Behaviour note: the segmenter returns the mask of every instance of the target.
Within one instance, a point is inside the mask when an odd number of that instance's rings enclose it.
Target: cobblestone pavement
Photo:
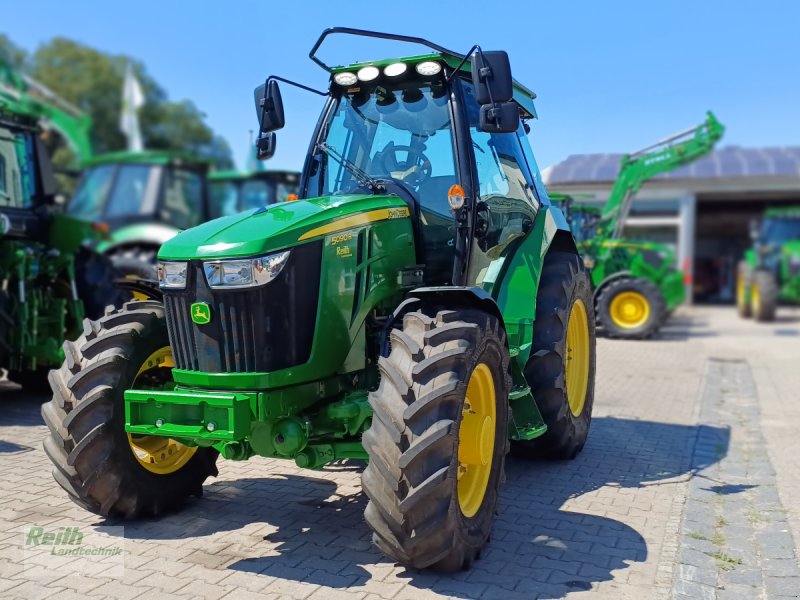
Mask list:
[[[347,464],[319,472],[302,471],[285,461],[256,459],[243,463],[220,461],[220,476],[206,483],[204,496],[182,512],[154,521],[109,524],[72,504],[50,476],[50,465],[40,446],[45,430],[37,411],[43,396],[27,396],[8,383],[0,393],[0,596],[12,598],[132,597],[221,598],[414,598],[604,598],[762,598],[799,597],[797,549],[792,540],[800,540],[800,403],[796,389],[800,379],[800,311],[781,310],[781,321],[767,326],[737,319],[732,308],[702,308],[678,313],[658,338],[643,343],[600,340],[595,415],[587,448],[575,461],[554,463],[512,459],[492,540],[482,559],[467,573],[444,575],[408,570],[387,561],[373,548],[362,516],[365,500],[359,489],[359,467]],[[95,561],[80,557],[55,570],[44,554],[24,550],[25,535],[33,526],[49,531],[72,527],[123,548],[124,570],[111,558]],[[124,524],[124,534],[109,527]]]

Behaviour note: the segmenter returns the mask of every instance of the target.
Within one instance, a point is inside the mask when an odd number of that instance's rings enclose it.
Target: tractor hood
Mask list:
[[[800,239],[795,241],[785,242],[783,245],[783,253],[788,256],[796,257],[800,257]]]
[[[178,260],[231,258],[261,255],[287,248],[334,232],[357,227],[373,221],[407,217],[409,213],[406,203],[397,196],[361,195],[342,195],[315,198],[281,203],[217,219],[185,231],[165,243],[159,252],[159,259]]]

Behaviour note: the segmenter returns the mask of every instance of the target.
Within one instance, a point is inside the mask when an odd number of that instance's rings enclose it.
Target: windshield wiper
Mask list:
[[[331,146],[325,142],[321,142],[316,145],[317,149],[325,153],[336,161],[342,166],[346,168],[360,183],[366,187],[373,193],[385,191],[385,186],[378,180],[369,175],[369,174],[344,156]]]

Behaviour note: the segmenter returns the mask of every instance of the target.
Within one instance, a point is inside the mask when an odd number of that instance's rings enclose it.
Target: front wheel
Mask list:
[[[182,506],[190,495],[201,496],[204,479],[217,473],[215,464],[218,454],[215,449],[191,447],[162,436],[131,436],[125,432],[124,389],[137,388],[167,389],[172,382],[171,369],[173,365],[163,306],[157,302],[127,302],[121,310],[109,309],[99,321],[84,320],[84,332],[76,342],[64,342],[65,363],[49,375],[54,398],[42,406],[42,415],[51,432],[44,442],[44,450],[53,463],[53,476],[76,503],[90,511],[106,517],[134,518],[141,516],[156,516]]]
[[[609,282],[598,294],[596,304],[597,321],[604,333],[610,337],[624,339],[646,339],[652,337],[658,331],[665,320],[666,306],[662,293],[656,285],[646,279],[636,278],[623,278]]]
[[[469,567],[488,540],[492,527],[507,453],[508,395],[510,388],[509,359],[504,330],[497,318],[476,309],[408,312],[403,318],[403,327],[391,333],[391,353],[379,360],[381,379],[378,389],[368,395],[373,414],[371,428],[363,434],[363,443],[370,459],[362,477],[362,486],[369,499],[364,517],[373,531],[373,541],[386,555],[410,567],[453,571]]]
[[[755,320],[761,322],[769,322],[774,321],[778,303],[779,291],[778,281],[772,272],[765,270],[758,270],[754,273],[751,291],[751,299],[752,313]]]

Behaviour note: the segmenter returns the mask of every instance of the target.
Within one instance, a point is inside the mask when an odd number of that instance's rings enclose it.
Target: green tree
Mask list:
[[[59,36],[37,48],[30,60],[31,75],[63,98],[85,111],[93,119],[92,138],[95,152],[99,153],[125,149],[126,143],[125,137],[119,130],[119,118],[122,102],[122,85],[126,64],[130,61],[147,100],[139,113],[145,146],[150,149],[177,150],[186,151],[211,160],[220,168],[229,168],[232,164],[229,145],[205,124],[203,113],[190,101],[174,102],[169,100],[165,91],[148,73],[144,65],[123,55],[111,55]],[[59,164],[64,160],[63,150],[59,150],[53,159]]]
[[[24,68],[27,57],[25,50],[17,46],[6,34],[0,33],[0,63],[4,63],[9,65],[13,68],[19,70]]]

